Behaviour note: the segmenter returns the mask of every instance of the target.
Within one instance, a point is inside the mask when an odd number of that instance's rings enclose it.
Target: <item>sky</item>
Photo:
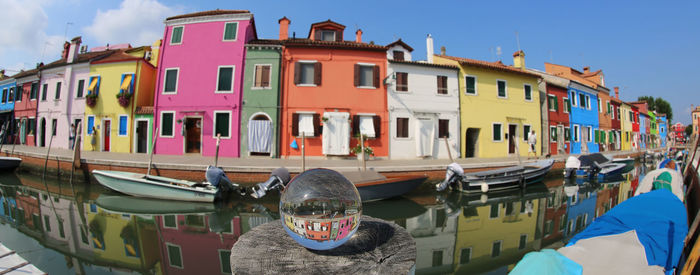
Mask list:
[[[526,52],[526,66],[544,71],[544,63],[549,62],[568,66],[581,70],[585,66],[603,70],[607,88],[620,87],[620,99],[633,102],[640,96],[662,97],[671,103],[675,122],[690,123],[691,104],[700,105],[700,88],[691,81],[700,77],[700,42],[700,1],[440,1],[376,1],[260,0],[196,1],[172,0],[0,0],[0,18],[4,19],[0,32],[0,67],[12,75],[23,69],[33,69],[39,61],[50,62],[59,58],[63,42],[77,36],[90,48],[110,44],[129,43],[133,46],[149,45],[163,36],[164,18],[180,14],[215,9],[244,9],[253,12],[259,38],[276,39],[279,33],[278,19],[286,16],[291,20],[290,35],[294,32],[297,37],[306,37],[311,23],[330,19],[346,26],[345,40],[353,40],[356,28],[363,29],[363,40],[385,45],[400,38],[414,48],[413,60],[426,60],[425,38],[429,33],[434,37],[436,53],[444,45],[448,55],[491,61],[501,60],[506,64],[512,64],[512,54],[519,48]]]

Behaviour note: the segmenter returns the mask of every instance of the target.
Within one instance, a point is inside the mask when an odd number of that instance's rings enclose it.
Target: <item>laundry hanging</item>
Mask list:
[[[348,155],[349,153],[350,125],[348,121],[349,117],[349,113],[343,112],[326,112],[323,116],[325,119],[322,132],[322,147],[324,155]]]
[[[271,121],[267,120],[253,120],[249,122],[248,129],[248,152],[266,153],[270,153],[270,150],[272,138],[272,126]]]
[[[419,157],[432,156],[433,152],[433,148],[435,137],[435,123],[433,119],[425,118],[420,118],[416,120],[416,135],[416,155]]]

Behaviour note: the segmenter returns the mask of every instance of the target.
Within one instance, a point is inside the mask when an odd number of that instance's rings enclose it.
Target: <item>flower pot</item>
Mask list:
[[[130,97],[124,96],[119,96],[118,99],[119,105],[123,107],[127,107],[130,103]]]
[[[366,153],[364,155],[364,160],[369,160],[370,156],[370,154]],[[362,160],[362,155],[358,154],[357,153],[357,158],[358,160]]]
[[[92,108],[93,107],[96,105],[96,97],[86,97],[86,105]]]

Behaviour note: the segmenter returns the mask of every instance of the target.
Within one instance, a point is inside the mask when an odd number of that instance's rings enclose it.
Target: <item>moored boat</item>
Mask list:
[[[214,201],[217,190],[213,185],[206,183],[201,183],[158,176],[148,175],[137,173],[118,171],[95,170],[91,171],[99,183],[108,188],[118,192],[134,196],[171,200],[210,202]]]
[[[449,187],[452,189],[464,192],[484,192],[514,188],[524,188],[528,185],[540,181],[544,177],[551,168],[554,162],[551,158],[531,163],[510,167],[471,173],[464,173],[463,169],[459,164],[455,163],[450,164],[447,168],[445,180],[436,186],[438,191],[442,191]]]
[[[6,157],[0,157],[0,170],[11,170],[16,168],[21,164],[22,160],[21,158],[14,157],[10,157],[4,156]]]

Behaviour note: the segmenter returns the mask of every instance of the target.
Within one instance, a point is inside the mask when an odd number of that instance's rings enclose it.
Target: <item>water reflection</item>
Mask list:
[[[0,241],[46,272],[61,274],[102,274],[125,273],[164,274],[213,274],[230,273],[230,249],[242,234],[261,224],[279,220],[278,198],[271,197],[261,201],[248,200],[227,202],[220,205],[204,203],[170,202],[124,196],[107,191],[96,185],[71,185],[67,183],[44,182],[33,176],[0,175],[0,223]],[[559,247],[598,217],[633,195],[640,179],[649,167],[638,165],[633,171],[621,178],[606,182],[566,181],[559,176],[550,178],[523,191],[516,190],[485,195],[464,194],[456,192],[437,194],[429,188],[419,190],[403,198],[363,204],[364,214],[395,222],[406,229],[416,241],[418,256],[415,270],[420,274],[452,273],[465,274],[505,274],[526,253],[538,249]]]

